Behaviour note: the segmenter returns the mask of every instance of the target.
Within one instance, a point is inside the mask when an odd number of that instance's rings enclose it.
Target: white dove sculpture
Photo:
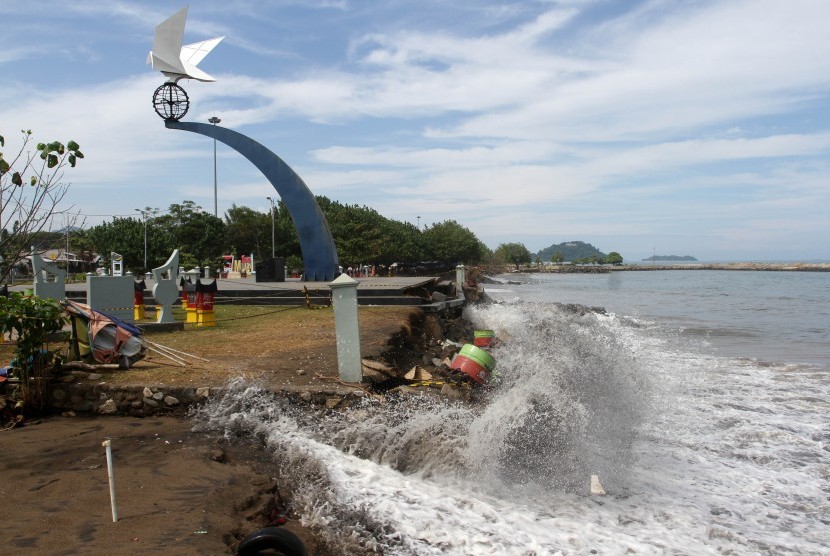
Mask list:
[[[193,79],[205,82],[216,81],[213,77],[198,68],[197,64],[221,41],[225,38],[224,36],[183,46],[182,42],[188,7],[186,6],[179,11],[155,27],[153,47],[148,56],[147,63],[168,77],[168,82],[176,83],[182,78]]]

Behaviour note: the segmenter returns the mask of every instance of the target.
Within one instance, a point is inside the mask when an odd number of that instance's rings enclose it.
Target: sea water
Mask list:
[[[225,397],[208,405],[199,417],[202,426],[235,438],[263,440],[273,455],[275,473],[296,486],[292,503],[304,523],[313,527],[344,554],[459,555],[634,554],[830,554],[830,373],[827,347],[830,343],[830,273],[707,271],[613,272],[600,275],[509,275],[485,289],[496,302],[467,307],[466,316],[479,328],[494,329],[500,342],[493,352],[501,380],[474,406],[426,397],[380,401],[370,398],[350,411],[311,414],[275,400],[255,385],[234,381]],[[590,494],[590,476],[597,475],[607,494]]]

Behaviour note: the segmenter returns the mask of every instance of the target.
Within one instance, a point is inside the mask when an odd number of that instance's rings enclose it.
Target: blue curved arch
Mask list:
[[[338,274],[338,257],[334,241],[326,219],[310,190],[296,172],[273,152],[254,140],[238,132],[212,124],[167,120],[165,124],[167,128],[188,131],[211,137],[225,144],[240,153],[258,168],[273,186],[285,204],[294,222],[298,235],[304,263],[305,279],[311,281],[332,281]]]

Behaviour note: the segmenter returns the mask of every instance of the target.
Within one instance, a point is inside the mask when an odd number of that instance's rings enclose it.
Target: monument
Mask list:
[[[225,144],[240,153],[259,169],[279,194],[291,216],[298,234],[304,266],[304,279],[311,281],[326,281],[334,279],[338,274],[338,259],[335,244],[325,217],[310,190],[297,173],[272,151],[250,138],[238,132],[212,124],[181,121],[189,109],[189,99],[186,92],[177,84],[180,79],[196,79],[204,82],[215,80],[196,66],[224,37],[220,37],[188,45],[182,46],[187,11],[186,7],[157,26],[152,50],[147,61],[167,77],[168,81],[158,88],[154,95],[153,104],[158,115],[164,119],[167,128],[193,132],[210,137]]]

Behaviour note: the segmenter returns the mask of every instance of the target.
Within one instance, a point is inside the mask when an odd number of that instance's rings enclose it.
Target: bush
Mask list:
[[[57,359],[59,350],[49,351],[48,345],[62,329],[66,321],[63,310],[57,301],[33,296],[25,296],[18,292],[14,292],[7,298],[0,297],[0,333],[9,334],[12,339],[16,340],[15,355],[11,365],[13,374],[20,379],[17,395],[23,403],[25,413],[38,413],[46,406],[46,390],[50,371]]]

